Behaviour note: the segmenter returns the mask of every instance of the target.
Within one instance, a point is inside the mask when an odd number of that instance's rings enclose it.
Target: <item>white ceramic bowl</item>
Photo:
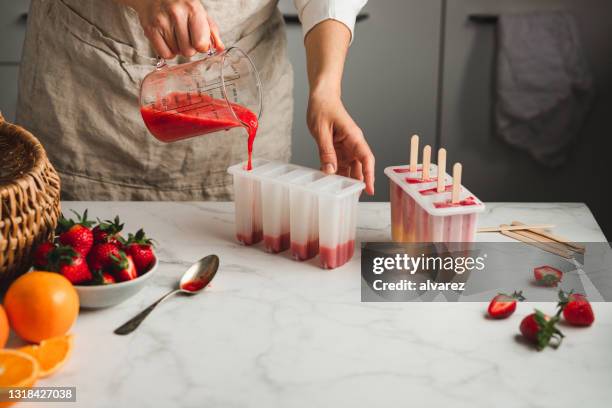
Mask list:
[[[159,261],[156,259],[155,263],[149,271],[142,275],[132,280],[105,285],[95,285],[93,286],[79,285],[74,286],[78,294],[81,308],[102,308],[116,305],[126,300],[141,290],[147,283],[155,273],[157,269]]]

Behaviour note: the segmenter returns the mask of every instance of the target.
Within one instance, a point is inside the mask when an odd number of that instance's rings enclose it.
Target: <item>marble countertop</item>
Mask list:
[[[47,386],[77,386],[77,406],[100,407],[316,407],[450,406],[455,407],[559,407],[586,403],[590,407],[611,406],[612,397],[612,304],[595,303],[596,325],[587,329],[561,327],[567,336],[561,349],[537,352],[516,339],[520,318],[534,307],[553,308],[553,304],[526,304],[509,320],[491,322],[484,318],[485,303],[361,303],[359,250],[349,264],[332,271],[319,269],[314,263],[296,263],[287,254],[269,255],[260,248],[243,247],[234,242],[233,203],[209,203],[63,202],[63,211],[88,209],[91,216],[105,218],[120,214],[130,232],[141,226],[158,242],[159,269],[151,284],[129,300],[113,308],[82,312],[72,332],[76,334],[74,355],[60,373],[38,383]],[[606,241],[589,209],[582,204],[549,204],[491,203],[479,220],[481,227],[513,221],[557,224],[555,232],[581,242]],[[220,255],[221,267],[211,287],[197,297],[175,297],[157,308],[136,332],[128,336],[116,336],[111,331],[174,286],[186,266],[210,252]],[[389,241],[389,203],[360,203],[357,236],[360,241]],[[480,240],[505,240],[500,234],[490,234]]]

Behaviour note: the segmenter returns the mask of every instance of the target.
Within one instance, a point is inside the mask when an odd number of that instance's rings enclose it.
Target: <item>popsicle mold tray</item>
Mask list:
[[[484,211],[485,205],[462,185],[458,203],[452,203],[451,199],[453,179],[447,173],[444,184],[445,192],[437,193],[437,165],[430,164],[430,178],[422,181],[422,170],[420,164],[415,172],[409,172],[409,166],[398,166],[385,168],[385,174],[390,178],[390,191],[392,238],[395,242],[473,242],[475,238],[477,219],[478,213]]]
[[[338,267],[350,260],[354,252],[357,208],[360,193],[365,187],[363,182],[335,175],[327,175],[319,171],[295,165],[259,159],[254,159],[252,171],[245,170],[245,162],[229,167],[228,172],[234,176],[236,238],[245,245],[253,245],[263,240],[266,252],[277,253],[290,249],[293,258],[302,261],[319,255],[320,266],[329,269]]]

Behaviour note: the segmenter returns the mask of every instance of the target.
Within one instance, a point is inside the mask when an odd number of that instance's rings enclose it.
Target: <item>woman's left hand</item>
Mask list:
[[[328,174],[334,173],[364,181],[366,185],[366,192],[370,195],[374,195],[374,157],[362,131],[347,112],[340,98],[336,96],[330,97],[329,94],[324,96],[311,94],[309,101],[307,116],[307,123],[310,131],[317,143],[320,157],[321,169]]]

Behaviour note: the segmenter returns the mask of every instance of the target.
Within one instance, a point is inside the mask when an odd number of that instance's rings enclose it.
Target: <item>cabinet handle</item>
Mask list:
[[[283,14],[283,17],[287,25],[300,25],[300,23],[299,18],[297,14]],[[356,22],[360,22],[369,18],[369,14],[367,13],[359,13],[356,18]]]
[[[469,21],[480,24],[496,24],[498,21],[499,17],[495,15],[483,14],[473,14],[468,16]]]
[[[24,12],[19,16],[18,21],[23,24],[27,22],[28,16],[28,12]]]

